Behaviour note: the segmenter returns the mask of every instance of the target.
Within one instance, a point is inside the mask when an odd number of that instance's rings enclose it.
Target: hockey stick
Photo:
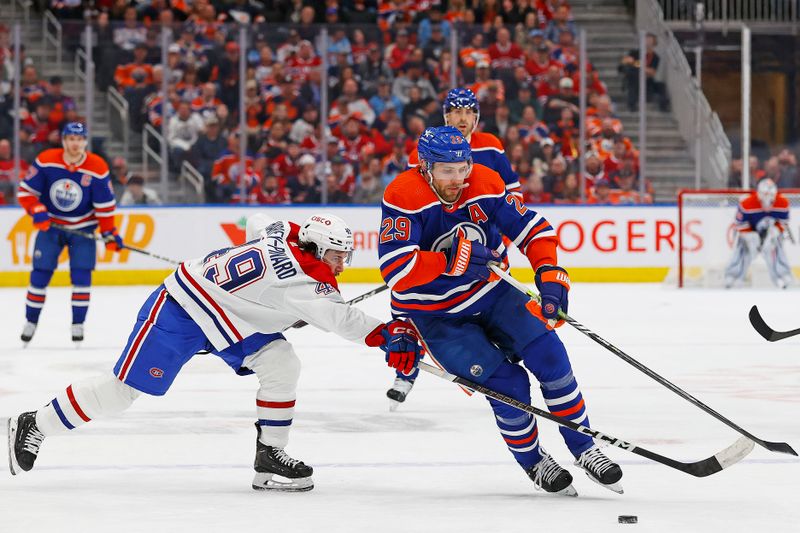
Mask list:
[[[419,369],[472,390],[521,410],[547,419],[567,428],[643,457],[696,477],[704,477],[712,475],[740,461],[754,449],[754,441],[745,437],[741,437],[735,442],[723,450],[712,456],[696,462],[686,463],[658,454],[636,445],[579,424],[505,395],[461,377],[449,373],[442,369],[420,362]]]
[[[797,452],[786,442],[771,442],[756,437],[679,387],[669,381],[607,341],[571,317],[559,310],[558,316],[576,329],[620,358],[667,388],[754,442],[771,451],[798,456]],[[541,301],[540,296],[515,279],[508,273],[497,266],[491,264],[490,269],[505,281],[537,302]]]
[[[382,292],[388,289],[388,285],[385,284],[378,287],[360,295],[346,302],[349,305],[353,305]],[[288,328],[301,328],[309,324],[305,321],[299,320],[292,325]]]
[[[89,239],[101,242],[105,242],[102,236],[92,233],[88,233],[76,230],[59,225],[53,225],[53,226],[68,234],[79,236]],[[181,262],[138,248],[123,244],[123,248],[152,257],[159,260],[176,265],[182,264]]]
[[[749,319],[752,325],[757,332],[768,341],[773,342],[794,336],[800,335],[800,328],[788,331],[776,331],[767,325],[756,306],[754,305],[749,312]]]

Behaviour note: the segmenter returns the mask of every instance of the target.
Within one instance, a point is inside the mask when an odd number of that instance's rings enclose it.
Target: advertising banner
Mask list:
[[[178,261],[205,255],[213,250],[244,243],[246,218],[259,210],[277,219],[287,219],[299,223],[315,212],[332,212],[347,221],[354,233],[356,250],[352,267],[342,276],[342,281],[379,282],[377,250],[381,223],[379,206],[232,207],[170,207],[118,208],[116,224],[125,243]],[[556,229],[561,242],[560,261],[577,281],[661,281],[677,259],[676,207],[672,206],[640,207],[590,207],[542,206],[541,210]],[[36,232],[29,217],[19,208],[2,208],[0,214],[0,285],[25,286],[31,266]],[[147,284],[159,282],[171,268],[168,263],[128,250],[118,254],[109,252],[98,242],[98,261],[94,279],[97,284]],[[55,283],[67,283],[67,250],[61,256]],[[510,256],[512,267],[519,267],[523,278],[527,260],[514,249]]]

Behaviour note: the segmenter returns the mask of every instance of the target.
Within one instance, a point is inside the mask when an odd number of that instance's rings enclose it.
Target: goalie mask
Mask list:
[[[757,196],[763,208],[770,209],[774,204],[778,190],[777,186],[773,180],[768,178],[763,178],[758,182],[757,189]]]
[[[343,220],[337,216],[329,214],[322,213],[311,216],[303,222],[300,228],[298,238],[301,244],[313,244],[315,248],[314,253],[317,259],[322,260],[326,252],[330,250],[347,252],[344,264],[351,265],[354,244],[353,235],[351,230]]]

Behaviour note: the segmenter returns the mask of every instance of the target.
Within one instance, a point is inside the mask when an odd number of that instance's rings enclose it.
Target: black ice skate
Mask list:
[[[72,324],[71,331],[72,341],[78,343],[82,342],[84,339],[84,324]]]
[[[33,467],[45,435],[36,427],[36,412],[25,412],[14,418],[8,418],[8,448],[9,466],[12,476],[22,471],[30,471]]]
[[[30,342],[35,333],[37,327],[36,323],[31,322],[27,321],[24,326],[20,337],[23,343],[25,348],[29,342]]]
[[[569,472],[558,464],[544,449],[540,448],[542,459],[526,472],[533,482],[537,489],[543,490],[546,492],[570,496],[577,496],[578,494],[572,485],[573,478]]]
[[[313,468],[287,455],[282,448],[268,446],[260,442],[261,427],[256,423],[257,432],[256,451],[254,466],[256,472],[252,485],[253,489],[258,490],[293,491],[308,491],[314,488],[312,477]]]
[[[619,465],[613,462],[601,452],[599,447],[595,445],[591,448],[580,455],[574,464],[582,468],[586,473],[589,478],[602,486],[623,495],[623,490],[619,482],[622,476],[622,471]]]
[[[394,382],[392,388],[388,389],[386,394],[390,401],[390,411],[395,411],[401,402],[402,404],[413,387],[414,383],[414,380],[408,380],[397,377]]]

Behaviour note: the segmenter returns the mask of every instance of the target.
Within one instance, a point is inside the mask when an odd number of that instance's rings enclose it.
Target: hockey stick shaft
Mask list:
[[[549,420],[580,433],[664,465],[697,477],[705,477],[716,473],[734,464],[742,459],[751,452],[755,444],[749,439],[741,437],[732,445],[711,457],[692,463],[685,463],[659,454],[604,433],[576,423],[510,397],[471,381],[449,373],[442,369],[420,362],[419,369],[451,382],[480,393],[486,396],[526,412]]]
[[[767,325],[756,306],[754,304],[749,313],[749,319],[752,325],[757,332],[768,341],[773,342],[794,336],[800,335],[800,328],[788,331],[778,331],[773,329]]]
[[[149,256],[155,259],[163,261],[172,264],[177,265],[181,264],[181,262],[150,252],[146,250],[124,244],[123,243],[123,248],[130,250],[134,252]],[[89,233],[76,230],[59,225],[53,225],[60,230],[68,234],[79,236],[89,239],[101,242],[106,242],[101,236],[94,233]]]
[[[576,329],[620,358],[638,370],[731,428],[763,447],[771,451],[798,456],[797,452],[786,442],[772,442],[761,439],[755,436],[679,387],[630,356],[576,320],[559,310],[559,317]],[[514,278],[507,272],[496,266],[490,266],[491,270],[515,288],[537,301],[541,302],[540,296]]]
[[[352,305],[356,304],[366,299],[382,292],[388,289],[388,285],[385,284],[378,287],[360,295],[346,302],[347,304]],[[301,328],[309,324],[305,321],[299,320],[290,326],[290,328]]]

